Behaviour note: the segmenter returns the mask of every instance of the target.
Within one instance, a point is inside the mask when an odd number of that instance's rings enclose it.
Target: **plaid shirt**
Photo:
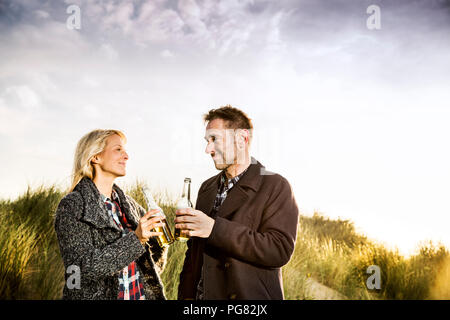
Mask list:
[[[211,217],[215,218],[215,217],[221,206],[225,200],[229,191],[233,188],[233,186],[237,184],[237,183],[247,170],[247,169],[241,173],[237,176],[234,177],[230,179],[227,179],[225,172],[222,173],[221,178],[220,184],[217,195],[216,196],[213,208],[211,212]]]
[[[118,300],[145,300],[145,298],[142,280],[140,276],[139,270],[134,260],[127,266],[122,269],[119,274],[119,287]],[[115,223],[122,231],[122,235],[125,235],[131,231],[131,227],[127,221],[125,215],[121,211],[119,203],[120,203],[117,193],[113,190],[112,193],[112,200],[109,198],[101,194],[102,198],[106,205],[108,213]]]
[[[238,175],[228,180],[225,173],[223,170],[220,180],[220,184],[210,216],[213,218],[215,218],[221,206],[225,200],[227,196],[229,191],[235,186],[240,179],[246,172],[248,168]],[[196,300],[204,300],[203,271],[202,267],[201,277],[198,284],[197,289],[197,293]]]

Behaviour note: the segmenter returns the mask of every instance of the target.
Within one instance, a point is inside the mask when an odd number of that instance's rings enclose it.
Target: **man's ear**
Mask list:
[[[245,148],[245,144],[248,143],[248,131],[245,129],[240,129],[237,134],[238,136],[238,146],[240,149],[244,149]]]

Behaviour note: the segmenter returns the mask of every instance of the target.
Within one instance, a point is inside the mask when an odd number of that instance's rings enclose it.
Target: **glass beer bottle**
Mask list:
[[[173,243],[174,239],[166,220],[165,216],[162,209],[157,205],[153,197],[147,188],[143,186],[142,190],[148,209],[148,210],[152,210],[157,209],[160,211],[151,217],[157,216],[161,216],[161,221],[165,225],[162,227],[157,227],[151,231],[155,232],[162,232],[163,234],[157,237],[158,244],[162,247],[166,247]]]
[[[189,178],[185,178],[184,181],[183,191],[181,197],[177,203],[177,209],[193,208],[192,201],[191,203],[190,196],[190,187],[191,179]],[[185,242],[189,240],[189,237],[186,231],[181,229],[175,228],[175,240],[182,241],[180,242]]]

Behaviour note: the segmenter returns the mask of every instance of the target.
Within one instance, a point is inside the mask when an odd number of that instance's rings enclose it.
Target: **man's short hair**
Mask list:
[[[203,116],[205,123],[211,121],[215,119],[221,119],[225,121],[225,125],[227,128],[238,129],[249,129],[250,135],[253,128],[251,119],[242,111],[229,105],[228,105],[215,109],[211,109],[208,113]]]

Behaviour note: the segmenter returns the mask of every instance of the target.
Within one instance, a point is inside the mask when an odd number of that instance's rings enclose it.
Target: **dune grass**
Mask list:
[[[54,213],[62,196],[62,192],[53,187],[41,187],[34,190],[30,189],[13,201],[7,200],[0,201],[0,299],[54,299],[61,296],[62,288],[64,281],[64,267],[59,252],[56,236],[53,227]]]
[[[300,216],[298,236],[294,253],[289,263],[283,267],[283,280],[286,299],[312,299],[306,293],[306,279],[311,278],[337,291],[349,299],[450,299],[450,253],[442,244],[423,243],[415,255],[406,258],[397,251],[389,249],[357,233],[352,223],[347,220],[332,220],[316,213],[313,217]],[[0,200],[0,299],[61,299],[64,282],[64,269],[53,226],[54,214],[58,204],[65,193],[54,186],[29,189],[15,200]],[[176,299],[179,276],[183,264],[186,244],[177,242],[169,247],[167,266],[161,276],[165,287],[165,292],[168,299]],[[173,218],[175,214],[175,203],[167,193],[155,191],[154,195],[166,215],[173,231]],[[370,290],[365,286],[368,277],[367,268],[372,265],[380,266],[381,273],[381,288]],[[138,181],[133,185],[125,188],[126,192],[145,207],[140,187],[144,184]]]
[[[357,234],[352,223],[346,220],[331,220],[316,214],[312,217],[300,216],[300,228],[294,254],[290,262],[284,267],[283,274],[285,281],[285,294],[287,298],[298,299],[308,299],[296,287],[301,288],[306,278],[311,277],[351,299],[444,299],[450,287],[450,282],[446,282],[449,266],[446,264],[450,256],[446,246],[430,243],[422,244],[417,254],[407,258],[403,256],[396,250],[389,250],[382,245]],[[366,284],[369,275],[366,270],[372,265],[379,266],[381,273],[381,288],[369,290]]]

